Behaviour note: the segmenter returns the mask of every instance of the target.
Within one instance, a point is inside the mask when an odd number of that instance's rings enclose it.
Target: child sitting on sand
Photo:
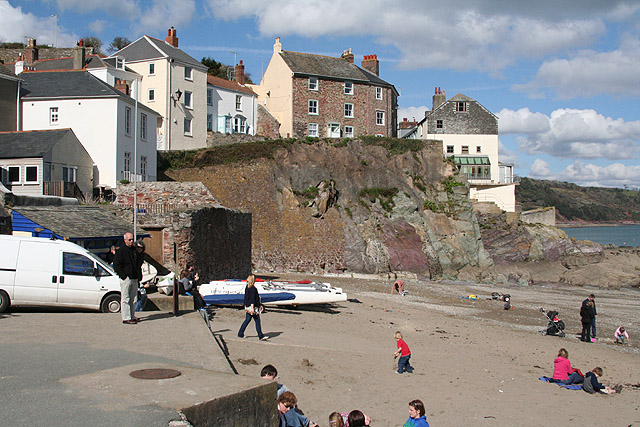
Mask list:
[[[609,394],[620,393],[622,386],[618,385],[612,388],[605,386],[598,382],[598,378],[603,375],[603,370],[599,367],[595,367],[592,371],[587,373],[584,380],[583,386],[583,390],[589,394],[602,393]]]
[[[618,344],[624,344],[625,339],[625,337],[628,342],[629,340],[629,336],[624,327],[620,326],[615,332],[615,343]]]
[[[430,427],[426,419],[424,403],[420,400],[412,400],[409,404],[409,417],[403,427]]]
[[[410,364],[409,361],[411,357],[411,353],[409,347],[404,341],[401,332],[397,331],[394,335],[394,337],[397,341],[397,349],[394,354],[394,358],[401,357],[398,361],[398,368],[397,373],[402,375],[405,370],[410,373],[412,373],[414,369]]]

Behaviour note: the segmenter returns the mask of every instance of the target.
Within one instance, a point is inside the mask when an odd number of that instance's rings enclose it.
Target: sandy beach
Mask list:
[[[496,426],[585,425],[640,426],[640,318],[640,292],[636,289],[606,290],[595,288],[483,285],[467,283],[406,281],[409,294],[405,297],[389,294],[391,281],[373,277],[364,279],[287,274],[276,276],[285,279],[309,278],[329,282],[344,289],[351,301],[334,305],[293,309],[272,308],[262,315],[263,330],[270,340],[260,342],[251,323],[243,340],[236,335],[245,313],[237,308],[217,308],[212,311],[211,329],[228,350],[230,360],[241,375],[258,378],[264,364],[272,363],[279,369],[279,380],[297,395],[300,407],[311,420],[327,427],[330,412],[360,409],[371,417],[373,426],[402,426],[408,417],[408,401],[420,398],[425,404],[431,426]],[[552,376],[553,361],[561,347],[567,348],[572,365],[585,373],[598,365],[604,369],[603,384],[624,384],[621,395],[590,395],[582,391],[573,391],[540,381],[539,376]],[[595,293],[598,312],[597,343],[581,343],[575,335],[580,332],[579,306],[590,292]],[[401,331],[412,352],[413,374],[396,375],[394,331]],[[567,325],[565,338],[540,335],[547,321],[539,311],[540,307],[558,310],[561,318]],[[625,325],[631,336],[631,345],[613,345],[613,332],[618,325]],[[502,302],[488,299],[493,291],[511,294],[514,308],[505,312]],[[479,296],[477,301],[460,298],[470,294]]]

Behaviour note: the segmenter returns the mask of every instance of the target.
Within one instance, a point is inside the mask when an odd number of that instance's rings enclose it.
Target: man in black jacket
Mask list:
[[[139,273],[138,255],[134,245],[133,233],[124,233],[124,245],[118,249],[114,256],[113,268],[120,278],[121,292],[121,311],[123,324],[136,324],[137,320],[134,316],[134,302],[137,294]]]

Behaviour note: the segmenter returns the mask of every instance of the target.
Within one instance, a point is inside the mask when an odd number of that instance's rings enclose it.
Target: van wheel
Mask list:
[[[121,306],[121,298],[119,294],[110,294],[102,300],[101,309],[102,313],[115,313],[120,312]]]
[[[0,290],[0,313],[3,312],[9,307],[10,303],[10,299],[8,295],[5,291]]]

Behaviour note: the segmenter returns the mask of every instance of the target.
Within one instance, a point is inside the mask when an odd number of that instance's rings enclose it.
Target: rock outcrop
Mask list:
[[[483,281],[500,280],[524,284],[532,282],[529,272],[514,266],[530,263],[551,262],[559,265],[562,271],[599,262],[603,255],[601,246],[572,241],[560,229],[509,221],[504,214],[475,214],[469,199],[469,187],[464,177],[455,175],[453,165],[443,160],[441,143],[437,141],[422,141],[398,154],[381,145],[368,144],[357,140],[335,143],[320,140],[311,144],[295,143],[286,145],[276,151],[272,157],[236,163],[166,171],[166,176],[179,181],[202,181],[224,206],[252,211],[252,259],[255,268],[264,271],[285,271],[382,273],[409,272],[425,278]],[[514,267],[506,274],[505,265]]]

